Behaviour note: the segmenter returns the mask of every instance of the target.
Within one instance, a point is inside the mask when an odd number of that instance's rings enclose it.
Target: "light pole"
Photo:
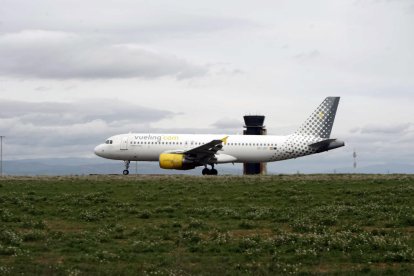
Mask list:
[[[0,136],[0,177],[4,176],[3,175],[3,138],[6,136]]]
[[[354,161],[353,166],[355,170],[357,167],[357,154],[354,148],[353,157]]]

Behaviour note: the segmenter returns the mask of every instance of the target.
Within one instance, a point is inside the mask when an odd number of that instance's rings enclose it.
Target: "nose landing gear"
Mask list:
[[[124,162],[125,168],[125,170],[123,170],[123,175],[128,175],[129,173],[129,169],[128,171],[130,163],[130,162],[129,160],[125,160]]]
[[[205,168],[202,171],[202,175],[218,175],[218,171],[215,169],[214,168],[214,164],[210,165],[212,166],[212,169],[208,169],[206,164]]]

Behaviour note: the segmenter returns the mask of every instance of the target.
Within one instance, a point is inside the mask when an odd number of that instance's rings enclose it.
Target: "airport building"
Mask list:
[[[244,118],[245,124],[243,132],[244,135],[266,135],[267,131],[264,125],[265,116],[261,115],[245,115]],[[266,167],[266,163],[244,163],[243,170],[244,175],[266,174],[267,170]]]

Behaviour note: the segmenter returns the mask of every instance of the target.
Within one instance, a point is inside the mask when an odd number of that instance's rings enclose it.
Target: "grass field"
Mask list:
[[[0,177],[0,275],[32,274],[83,275],[99,274],[104,275],[191,275],[196,274],[211,275],[338,274],[381,274],[414,275],[414,176],[397,175],[381,176],[340,175],[233,177],[150,176],[28,177]]]

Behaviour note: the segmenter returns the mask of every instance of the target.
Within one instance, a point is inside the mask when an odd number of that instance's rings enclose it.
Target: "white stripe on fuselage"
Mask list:
[[[208,134],[204,135],[200,134],[152,134],[133,133],[129,134],[124,134],[113,136],[107,139],[114,141],[112,144],[104,144],[100,145],[104,151],[102,157],[112,159],[136,161],[158,161],[161,153],[171,151],[186,151],[200,146],[209,142],[227,137],[226,143],[223,143],[223,148],[217,152],[217,155],[224,154],[237,158],[235,162],[269,162],[298,157],[297,155],[286,158],[286,153],[288,149],[285,144],[290,136],[276,136],[268,135],[264,136],[256,135],[217,135]]]

